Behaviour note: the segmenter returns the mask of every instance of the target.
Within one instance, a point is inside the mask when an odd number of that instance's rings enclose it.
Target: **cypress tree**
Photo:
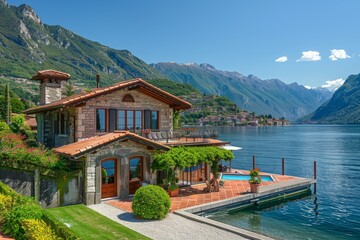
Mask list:
[[[5,102],[6,112],[5,116],[6,118],[6,122],[9,126],[10,122],[11,109],[10,96],[9,85],[7,84],[6,83],[5,90]]]

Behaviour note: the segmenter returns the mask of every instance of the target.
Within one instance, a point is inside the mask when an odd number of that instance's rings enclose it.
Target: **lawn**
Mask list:
[[[111,220],[100,214],[90,209],[83,205],[74,205],[70,206],[62,207],[45,210],[47,211],[60,221],[67,225],[69,224],[71,229],[82,239],[125,239],[150,239],[116,222]]]

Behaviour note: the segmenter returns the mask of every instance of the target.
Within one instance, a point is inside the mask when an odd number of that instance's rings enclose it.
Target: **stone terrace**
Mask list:
[[[220,188],[220,192],[213,192],[209,193],[202,190],[206,187],[206,184],[202,184],[180,188],[179,197],[171,197],[171,212],[186,208],[201,205],[207,203],[214,202],[226,199],[237,197],[244,194],[247,194],[249,190],[249,185],[248,181],[230,180],[226,180],[223,188]],[[131,199],[125,201],[115,199],[117,200],[109,200],[105,203],[121,209],[128,212],[132,212],[131,205]],[[284,182],[295,179],[297,177],[282,175],[271,174],[276,181],[272,182],[262,182],[262,186],[267,186],[279,182]],[[249,171],[237,170],[245,174]],[[260,173],[263,175],[268,175],[268,173]]]

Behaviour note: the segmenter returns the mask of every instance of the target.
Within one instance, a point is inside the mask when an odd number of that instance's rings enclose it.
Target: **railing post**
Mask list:
[[[314,160],[314,177],[315,181],[317,178],[317,167],[316,160]],[[316,181],[314,184],[314,193],[316,193]]]
[[[253,159],[253,171],[256,167],[256,158],[254,154]]]
[[[282,158],[282,175],[285,175],[285,160],[286,159]]]

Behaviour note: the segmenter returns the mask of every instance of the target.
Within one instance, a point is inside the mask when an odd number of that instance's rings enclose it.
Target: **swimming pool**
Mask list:
[[[249,175],[241,174],[222,174],[221,180],[241,180],[246,181],[250,180],[250,176]],[[272,177],[269,175],[261,175],[261,177],[262,181],[267,182],[272,182],[274,181]]]

